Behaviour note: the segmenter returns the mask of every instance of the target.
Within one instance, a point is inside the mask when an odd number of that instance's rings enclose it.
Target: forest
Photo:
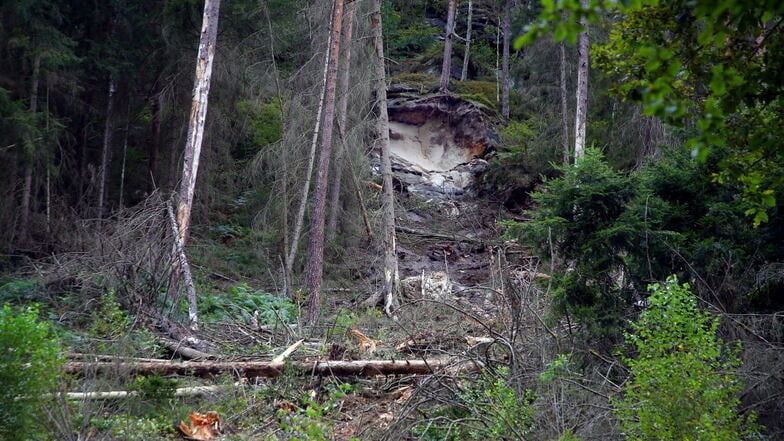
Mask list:
[[[0,440],[559,440],[784,440],[784,62],[784,4],[778,0],[330,0],[10,0],[0,2],[0,161],[8,167],[0,179]]]

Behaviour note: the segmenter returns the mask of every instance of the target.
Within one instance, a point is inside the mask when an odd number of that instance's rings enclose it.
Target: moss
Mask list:
[[[496,85],[494,82],[476,81],[465,81],[463,82],[455,81],[451,83],[451,88],[464,99],[487,107],[494,110],[498,110],[498,104],[496,101]]]

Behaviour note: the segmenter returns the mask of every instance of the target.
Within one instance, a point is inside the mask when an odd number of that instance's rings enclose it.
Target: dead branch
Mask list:
[[[161,337],[157,340],[162,346],[177,355],[178,355],[184,359],[188,359],[192,360],[197,359],[213,359],[218,357],[211,354],[194,349],[184,345],[183,342]]]

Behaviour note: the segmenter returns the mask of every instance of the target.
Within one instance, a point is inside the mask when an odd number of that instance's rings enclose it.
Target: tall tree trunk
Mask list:
[[[110,166],[112,146],[113,146],[113,125],[114,102],[116,90],[116,83],[113,76],[110,76],[107,103],[101,161],[99,172],[99,187],[97,215],[99,220],[103,218],[104,212],[104,205],[107,198],[106,186],[108,181],[108,170]]]
[[[510,87],[509,72],[511,33],[511,18],[512,0],[506,0],[504,12],[502,28],[503,38],[502,73],[501,95],[502,107],[502,115],[504,119],[508,120],[510,115],[509,102],[509,91]]]
[[[34,166],[35,154],[32,152],[23,152],[25,166],[22,191],[22,196],[20,204],[20,217],[18,229],[17,243],[17,247],[21,249],[26,248],[30,237],[29,222],[31,209],[32,189],[32,178]],[[40,66],[41,58],[37,54],[33,62],[33,67],[30,96],[30,105],[29,109],[31,114],[36,115],[38,107],[38,93],[40,78]]]
[[[220,0],[205,0],[201,33],[196,68],[191,110],[184,154],[182,177],[180,185],[177,215],[177,220],[179,231],[179,242],[184,249],[189,237],[191,215],[206,117],[213,61],[216,47]],[[198,314],[196,310],[196,302],[194,293],[188,293],[190,329],[198,330]],[[171,286],[179,287],[179,267],[177,265],[172,273],[173,280]]]
[[[341,65],[339,85],[342,94],[338,103],[338,128],[342,142],[338,143],[334,167],[335,174],[330,196],[330,213],[327,228],[327,242],[335,239],[337,232],[337,221],[339,212],[340,196],[344,166],[343,156],[350,153],[345,151],[347,143],[345,139],[347,132],[347,110],[349,93],[351,64],[351,44],[353,36],[353,23],[355,15],[355,1],[346,4],[346,19],[344,24],[343,47],[343,61]]]
[[[325,215],[329,168],[332,146],[332,136],[335,114],[336,88],[344,4],[343,0],[335,0],[332,28],[332,40],[330,48],[329,68],[325,98],[324,121],[322,128],[322,138],[317,179],[316,184],[308,251],[309,258],[306,270],[307,285],[310,292],[310,298],[308,316],[308,324],[317,325],[321,308],[321,287],[323,272]]]
[[[378,138],[378,147],[381,151],[381,170],[383,182],[383,227],[384,263],[384,285],[385,311],[390,317],[392,307],[396,301],[395,296],[399,279],[396,249],[395,222],[394,195],[389,140],[389,127],[384,57],[381,9],[381,0],[374,0],[373,6],[372,25],[375,47],[375,87],[377,99],[378,117],[377,124]]]
[[[312,176],[312,171],[314,166],[323,110],[326,96],[332,44],[334,35],[331,29],[328,40],[327,49],[325,52],[324,66],[322,78],[322,87],[311,144],[311,148],[309,156],[309,160],[305,176],[305,181],[302,187],[302,192],[289,247],[284,263],[284,267],[286,286],[288,290],[287,295],[292,298],[293,274],[293,266],[299,246],[299,242],[303,226]],[[334,16],[335,5],[333,5],[332,15]]]
[[[217,37],[217,29],[219,17],[220,0],[205,0],[202,26],[196,68],[191,110],[184,154],[182,177],[180,185],[177,215],[180,239],[184,247],[187,245],[190,229],[190,223],[201,149],[207,110],[211,76]]]
[[[159,92],[150,98],[151,110],[151,142],[149,146],[148,153],[149,157],[148,168],[150,183],[148,187],[148,192],[151,193],[159,186],[157,171],[161,140],[161,117],[163,106],[163,102],[162,93]]]
[[[560,50],[560,92],[561,106],[562,128],[562,140],[563,158],[564,164],[568,164],[570,155],[569,132],[569,119],[566,74],[566,65],[565,42],[563,41],[559,44]]]
[[[447,22],[445,31],[444,52],[440,82],[440,90],[445,93],[448,89],[451,78],[452,39],[452,34],[454,33],[455,17],[456,6],[457,0],[448,0]]]
[[[462,70],[460,80],[462,81],[466,81],[467,77],[470,55],[471,40],[472,24],[473,2],[472,0],[468,0],[467,28],[465,42],[465,50],[464,54]]]
[[[588,99],[589,52],[589,44],[588,25],[587,18],[581,17],[580,22],[584,29],[579,35],[578,40],[578,75],[576,97],[575,140],[574,158],[575,163],[584,157],[586,138],[586,126]],[[588,0],[580,0],[584,8],[588,6]]]

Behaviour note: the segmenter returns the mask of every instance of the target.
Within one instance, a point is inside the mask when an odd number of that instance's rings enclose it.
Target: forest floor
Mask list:
[[[237,439],[367,439],[404,439],[427,429],[445,403],[459,404],[461,391],[466,391],[460,380],[478,370],[508,366],[523,336],[520,330],[532,326],[520,318],[520,295],[540,295],[532,279],[543,276],[536,269],[537,260],[514,242],[502,239],[498,221],[513,216],[501,205],[485,198],[424,199],[403,193],[397,204],[397,244],[401,282],[400,304],[391,318],[363,302],[376,287],[379,277],[356,281],[354,288],[328,287],[325,291],[325,316],[319,329],[300,332],[295,325],[258,329],[239,321],[206,325],[196,336],[208,345],[210,351],[235,360],[267,360],[302,337],[306,342],[287,359],[292,363],[328,360],[454,360],[453,366],[428,375],[358,376],[334,378],[297,375],[260,381],[264,392],[243,382],[243,395],[256,397],[238,410],[221,410],[228,430]],[[359,254],[343,259],[343,274],[364,273],[379,260],[369,248],[366,255]],[[267,354],[255,356],[250,348],[265,348]],[[540,300],[527,302],[543,314]],[[373,343],[368,350],[366,337]]]

